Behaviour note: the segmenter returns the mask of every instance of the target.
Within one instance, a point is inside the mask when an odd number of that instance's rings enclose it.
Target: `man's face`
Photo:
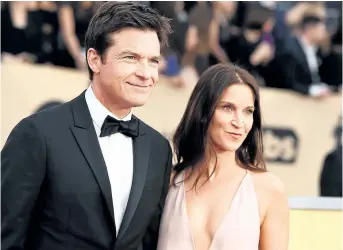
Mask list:
[[[322,21],[315,24],[310,27],[310,31],[311,39],[318,45],[325,39],[326,31],[326,29],[324,21]]]
[[[126,28],[109,36],[114,41],[112,46],[107,49],[98,68],[98,72],[93,75],[97,78],[97,88],[101,90],[101,95],[105,98],[107,103],[113,104],[119,108],[127,109],[144,105],[147,101],[152,91],[155,84],[158,80],[158,65],[160,58],[160,44],[156,32],[151,30],[143,30],[132,28]]]

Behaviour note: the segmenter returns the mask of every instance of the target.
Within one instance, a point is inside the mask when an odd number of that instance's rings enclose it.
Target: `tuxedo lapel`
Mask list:
[[[140,123],[139,132],[139,136],[133,140],[133,146],[134,166],[132,186],[127,206],[120,229],[118,235],[118,241],[123,236],[128,228],[133,217],[135,213],[143,191],[146,179],[148,167],[150,151],[150,141],[149,136],[145,134],[144,129],[141,122]]]
[[[71,127],[72,132],[79,146],[91,169],[103,195],[108,208],[111,215],[114,227],[115,227],[114,218],[113,204],[110,183],[106,165],[104,159],[96,134],[89,111],[87,105],[85,98],[85,91],[81,95],[71,102],[72,106],[72,110],[74,119],[74,126]]]
[[[311,75],[311,73],[306,57],[306,55],[298,40],[298,39],[295,38],[294,55],[298,60],[302,66],[305,71],[310,75]]]

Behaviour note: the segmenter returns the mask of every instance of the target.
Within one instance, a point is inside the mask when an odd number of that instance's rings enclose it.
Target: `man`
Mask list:
[[[322,167],[319,181],[320,187],[320,196],[335,197],[342,197],[342,126],[341,122],[342,118],[341,115],[338,120],[338,124],[335,130],[334,134],[336,143],[334,149],[328,153],[325,157],[324,162]]]
[[[317,14],[309,14],[304,16],[299,26],[296,37],[289,39],[286,44],[284,50],[275,58],[275,62],[280,72],[280,74],[276,74],[278,80],[274,80],[275,87],[279,87],[291,89],[299,93],[319,98],[325,97],[331,95],[331,89],[327,84],[322,82],[319,72],[320,64],[317,55],[318,49],[325,36],[325,18]]]
[[[40,249],[44,250],[77,249],[113,249],[117,250],[156,249],[160,219],[168,188],[171,168],[171,151],[168,141],[157,132],[137,118],[132,115],[132,108],[144,105],[158,79],[158,63],[160,56],[160,46],[167,44],[167,36],[171,31],[169,21],[147,6],[136,3],[122,2],[108,2],[102,5],[90,22],[85,41],[91,85],[86,91],[72,101],[38,113],[24,119],[13,129],[2,151],[2,202],[2,249]]]

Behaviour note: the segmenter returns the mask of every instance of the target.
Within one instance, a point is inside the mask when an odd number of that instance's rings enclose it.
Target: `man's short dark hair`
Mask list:
[[[325,23],[325,19],[319,16],[315,15],[307,15],[303,17],[299,25],[302,30],[304,30],[309,27],[312,26],[316,25],[320,23]]]
[[[130,2],[110,2],[110,1],[103,4],[92,18],[88,27],[85,38],[85,45],[86,51],[91,48],[95,49],[102,59],[106,49],[112,45],[113,41],[110,40],[109,35],[122,29],[127,28],[135,28],[145,30],[152,30],[156,31],[159,40],[162,47],[168,45],[168,35],[172,32],[169,19],[159,14],[153,9],[143,4]],[[90,80],[93,80],[93,72],[88,65],[88,67]]]

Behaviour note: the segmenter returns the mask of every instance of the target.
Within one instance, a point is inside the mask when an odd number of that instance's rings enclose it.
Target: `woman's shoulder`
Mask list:
[[[286,191],[285,190],[285,186],[282,180],[276,175],[272,173],[268,172],[264,172],[262,173],[251,173],[251,174],[256,195],[259,206],[260,213],[261,223],[262,224],[267,213],[270,210],[271,206],[274,202],[283,201],[287,199]]]
[[[269,194],[274,193],[284,194],[285,192],[285,186],[281,178],[274,174],[270,172],[264,172],[260,173],[251,173],[256,188],[261,189],[265,192],[268,192]]]

